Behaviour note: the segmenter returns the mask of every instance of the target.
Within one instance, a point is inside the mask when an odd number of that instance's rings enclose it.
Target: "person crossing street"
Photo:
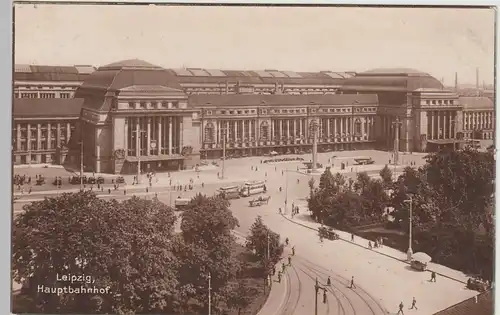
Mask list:
[[[416,305],[416,298],[414,297],[413,296],[412,305],[410,309],[410,310],[413,309],[419,310],[418,309],[418,307]]]
[[[351,289],[356,288],[357,288],[355,284],[354,283],[354,276],[352,276],[350,286]]]
[[[399,309],[397,315],[401,314],[404,315],[404,310],[403,312],[404,305],[402,301],[401,301],[399,305]]]

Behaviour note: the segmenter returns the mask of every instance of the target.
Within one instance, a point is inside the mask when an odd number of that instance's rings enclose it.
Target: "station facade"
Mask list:
[[[83,146],[85,170],[108,173],[133,173],[139,164],[142,170],[173,170],[193,167],[202,160],[221,157],[224,144],[227,155],[232,157],[268,154],[273,151],[284,154],[310,152],[312,148],[313,125],[318,127],[318,151],[328,151],[371,149],[392,150],[394,146],[395,127],[399,129],[400,151],[433,151],[445,146],[458,146],[467,137],[492,137],[495,119],[492,100],[485,98],[460,98],[456,93],[444,89],[441,82],[427,74],[410,69],[381,69],[358,73],[336,73],[328,71],[317,73],[268,70],[262,71],[229,71],[198,69],[165,69],[140,60],[125,60],[95,69],[88,66],[60,67],[17,66],[15,70],[13,142],[14,164],[37,163],[78,164]]]

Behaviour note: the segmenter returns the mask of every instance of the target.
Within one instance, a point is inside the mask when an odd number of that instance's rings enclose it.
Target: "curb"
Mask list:
[[[339,236],[339,240],[349,243],[370,251],[375,252],[379,254],[387,257],[404,263],[408,265],[411,265],[408,261],[400,259],[396,257],[378,251],[372,250],[369,249],[359,244],[350,241]],[[295,224],[309,229],[318,232],[318,230],[316,229],[295,221],[288,218],[284,215],[280,213],[281,216],[290,222],[291,222]],[[444,274],[434,271],[437,275],[466,285],[467,284],[466,282]],[[426,272],[433,272],[433,270],[427,268]],[[340,231],[342,230],[335,229],[334,230]],[[341,231],[344,232],[346,231]]]

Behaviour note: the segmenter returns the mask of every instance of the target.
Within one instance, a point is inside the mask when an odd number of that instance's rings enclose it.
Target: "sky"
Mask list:
[[[16,64],[71,65],[92,65],[99,66],[126,59],[141,59],[166,68],[180,68],[185,67],[215,69],[255,70],[270,69],[297,71],[363,71],[375,68],[412,68],[429,73],[447,85],[453,85],[457,71],[459,83],[476,83],[476,68],[479,68],[479,81],[491,84],[494,78],[495,14],[494,9],[420,8],[277,7],[180,6],[110,5],[20,4],[15,6],[14,56]]]

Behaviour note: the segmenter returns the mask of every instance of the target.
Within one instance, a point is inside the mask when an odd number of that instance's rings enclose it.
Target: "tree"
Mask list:
[[[308,186],[309,186],[311,193],[314,189],[315,181],[314,177],[311,176],[311,177],[308,182]]]
[[[110,201],[99,199],[91,192],[70,193],[24,205],[24,212],[14,219],[13,230],[12,274],[15,281],[22,282],[27,279],[31,286],[27,293],[33,302],[27,308],[38,313],[116,313],[123,314],[133,312],[157,313],[162,312],[175,312],[174,302],[177,298],[178,280],[177,276],[178,262],[172,251],[171,241],[176,219],[172,209],[157,200],[153,201],[135,198],[120,203],[114,200]],[[86,287],[109,288],[109,294],[79,294],[63,295],[38,293],[37,286],[58,287],[64,286],[75,288]],[[63,283],[57,280],[57,275],[91,275],[93,283]]]
[[[384,167],[379,173],[380,176],[384,187],[386,189],[392,188],[393,181],[392,178],[393,174],[388,165],[385,165]]]
[[[331,171],[330,167],[326,167],[324,172],[323,173],[320,177],[319,184],[319,189],[331,189],[334,185],[334,178],[331,172]]]
[[[260,258],[265,268],[269,267],[276,264],[280,259],[284,249],[283,244],[280,243],[280,235],[272,231],[263,223],[262,219],[259,215],[255,221],[250,228],[250,232],[246,240],[246,247],[250,250],[254,251],[256,255]],[[269,245],[269,253],[270,257],[267,257],[268,243]]]
[[[256,295],[258,294],[258,290],[256,288],[249,285],[247,281],[239,280],[232,286],[230,292],[228,300],[228,306],[233,309],[238,309],[238,315],[241,314],[241,310],[243,310],[247,308],[253,300]]]
[[[228,201],[217,196],[207,197],[198,193],[190,202],[183,213],[181,225],[183,244],[178,253],[182,263],[180,276],[180,280],[183,287],[192,288],[192,291],[186,290],[188,297],[197,300],[200,307],[197,311],[206,310],[208,303],[207,295],[208,289],[208,276],[211,275],[211,283],[214,309],[218,308],[220,303],[227,297],[221,294],[229,281],[235,278],[239,265],[233,253],[235,241],[231,231],[239,224],[232,214]]]

